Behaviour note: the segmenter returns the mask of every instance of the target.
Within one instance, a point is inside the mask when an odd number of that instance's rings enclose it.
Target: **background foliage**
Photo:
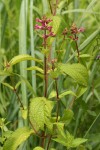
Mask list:
[[[28,120],[23,120],[21,116],[21,110],[18,102],[18,98],[9,85],[18,87],[18,93],[21,98],[22,102],[25,107],[29,107],[29,99],[35,95],[42,96],[43,86],[42,77],[38,72],[34,71],[29,71],[24,68],[36,65],[39,67],[43,64],[37,62],[25,61],[14,65],[13,69],[15,74],[20,74],[20,76],[16,75],[16,77],[12,78],[2,75],[2,71],[6,63],[10,61],[13,57],[19,54],[28,54],[34,56],[38,59],[43,60],[43,55],[41,52],[41,45],[42,41],[39,35],[40,33],[37,34],[33,27],[36,23],[35,20],[37,17],[41,18],[45,14],[49,15],[50,12],[49,1],[45,0],[16,0],[18,1],[10,0],[0,0],[0,71],[0,124],[0,133],[2,136],[2,131],[13,131],[20,127],[28,124]],[[80,34],[78,43],[80,51],[82,64],[87,67],[89,76],[87,89],[78,89],[78,86],[76,87],[75,81],[68,76],[67,75],[67,80],[64,76],[59,78],[59,91],[61,92],[67,89],[79,93],[83,92],[84,96],[80,94],[76,101],[74,95],[67,95],[62,99],[61,106],[61,114],[63,108],[69,108],[73,109],[74,116],[71,122],[67,127],[68,131],[76,137],[83,137],[89,139],[84,145],[85,146],[81,146],[76,150],[100,150],[100,66],[100,60],[96,57],[100,55],[100,8],[99,10],[100,2],[97,0],[60,0],[57,10],[57,14],[62,16],[65,25],[68,29],[74,21],[78,27],[83,26],[86,28],[84,34]],[[74,50],[75,46],[73,42],[67,40],[61,47],[62,38],[61,35],[62,27],[60,24],[59,19],[55,18],[55,21],[53,25],[53,28],[55,32],[59,30],[59,37],[56,39],[57,43],[53,40],[52,51],[51,58],[57,57],[60,62],[77,62],[77,58],[76,54]],[[39,144],[39,138],[31,136],[28,141],[27,141],[18,148],[20,150],[24,149],[30,150]],[[51,145],[56,147],[56,149],[66,149],[55,142]],[[26,131],[27,137],[33,132],[28,129],[23,129],[24,133]],[[0,144],[2,150],[2,145],[4,141],[0,137]],[[5,140],[11,134],[10,132],[4,136]],[[48,94],[52,89],[52,84],[49,88]],[[53,6],[55,6],[53,0],[51,2]],[[8,85],[4,84],[5,82],[10,84]],[[48,42],[52,43],[52,41]],[[31,58],[27,59],[30,60]],[[25,118],[25,111],[24,116]]]

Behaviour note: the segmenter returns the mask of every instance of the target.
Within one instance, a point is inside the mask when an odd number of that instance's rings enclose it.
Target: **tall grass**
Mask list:
[[[90,68],[89,75],[89,85],[86,93],[78,101],[75,101],[75,105],[73,108],[75,115],[75,119],[73,119],[72,125],[68,127],[71,132],[74,133],[74,137],[79,135],[87,138],[98,137],[100,126],[99,122],[100,116],[100,80],[100,60],[96,61],[96,57],[100,52],[100,30],[99,24],[100,20],[99,1],[97,0],[84,0],[86,1],[78,0],[74,1],[69,1],[69,3],[65,2],[63,6],[62,2],[60,3],[63,8],[57,12],[62,15],[65,20],[67,26],[71,25],[74,20],[78,26],[84,26],[86,31],[83,37],[81,34],[79,45],[80,53],[82,54],[84,53],[90,55],[89,57],[83,58],[83,64],[88,68]],[[11,0],[7,1],[1,0],[0,3],[0,65],[0,69],[4,67],[2,65],[6,59],[9,60],[15,55],[31,53],[32,56],[34,57],[38,56],[42,58],[42,56],[40,53],[41,40],[37,37],[33,27],[34,21],[36,17],[40,17],[44,14],[50,12],[50,8],[48,0],[32,0],[28,1],[28,0],[17,1]],[[5,118],[6,116],[7,121],[12,121],[12,126],[8,126],[13,130],[17,128],[17,122],[15,125],[16,119],[18,123],[18,127],[20,127],[28,124],[28,120],[24,121],[21,116],[21,112],[19,108],[15,94],[10,90],[6,86],[6,88],[0,84],[0,116]],[[36,71],[32,71],[31,79],[29,74],[26,69],[28,64],[25,60],[25,62],[20,63],[20,75],[24,77],[27,81],[29,78],[32,85],[33,89],[37,94],[37,90],[41,95],[41,89],[42,83],[41,79],[36,77]],[[72,47],[72,43],[67,43],[63,47],[64,52],[64,56],[62,59],[63,63],[76,61],[74,48]],[[21,90],[19,90],[19,94],[21,98],[22,104],[28,108],[29,100],[31,94],[27,92],[28,90],[24,81],[21,85]],[[68,78],[67,82],[64,77],[59,79],[59,90],[70,89],[77,90],[72,80]],[[68,108],[72,101],[74,97],[70,96],[62,99],[61,107]],[[54,40],[51,47],[52,52],[51,54],[51,58],[55,58],[55,51],[60,49],[59,48]],[[94,144],[89,143],[93,150],[98,150],[98,144],[100,144],[100,141],[96,139],[98,143]],[[10,82],[8,78],[3,78],[5,77],[0,76],[0,82],[5,82]],[[39,142],[37,138],[35,144],[32,138],[30,142],[32,146],[36,146]],[[20,150],[26,149],[28,150],[31,148],[26,148],[27,142],[24,148],[20,146]],[[49,93],[52,89],[52,82],[48,90]],[[31,65],[35,67],[36,63],[32,61]],[[16,66],[16,70],[19,71],[19,66]],[[58,149],[63,149],[61,145],[61,148],[58,144]],[[57,38],[59,44],[61,36],[58,40]],[[85,63],[84,58],[88,61]],[[10,21],[13,21],[12,25]],[[17,48],[19,43],[19,49]],[[85,121],[88,124],[84,124]],[[16,116],[19,114],[19,117]],[[37,43],[38,45],[34,44]]]

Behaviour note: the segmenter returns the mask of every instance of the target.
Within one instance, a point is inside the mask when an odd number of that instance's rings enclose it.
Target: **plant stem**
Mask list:
[[[56,4],[55,9],[53,14],[55,17],[56,13],[58,4],[58,0],[56,0]]]
[[[44,75],[45,85],[44,89],[45,87],[44,92],[44,97],[47,97],[47,59],[45,54],[44,59]]]
[[[78,61],[80,64],[80,55],[78,45],[77,41],[75,41],[77,51],[78,57]],[[76,34],[75,37],[76,39]]]
[[[16,95],[21,107],[22,107],[23,111],[24,109],[24,107],[22,102],[21,101],[16,89],[15,88],[14,86],[13,88],[14,92]]]
[[[44,97],[47,98],[47,83],[48,85],[47,76],[47,58],[45,53],[44,58]],[[43,147],[44,149],[45,139],[44,137],[41,142],[41,147]],[[44,38],[43,45],[44,45],[44,49],[46,49],[46,44],[47,46],[46,39],[47,38]],[[44,30],[44,37],[46,37],[46,30]],[[42,136],[45,136],[45,131],[43,131],[42,134]],[[45,130],[45,125],[44,128]]]
[[[51,14],[53,14],[52,7],[50,1],[51,0],[49,0],[49,4],[51,12]]]
[[[52,136],[53,135],[50,135],[47,147],[47,150],[49,149],[50,144]]]
[[[45,53],[44,58],[44,81],[45,79],[44,88],[44,97],[47,97],[47,58]],[[43,42],[44,48],[45,50],[46,48],[46,44],[47,46],[46,39],[45,37],[44,39],[44,44]],[[44,32],[44,36],[46,37],[46,29]]]

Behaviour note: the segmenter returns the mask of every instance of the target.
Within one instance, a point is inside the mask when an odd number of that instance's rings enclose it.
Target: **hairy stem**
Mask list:
[[[47,97],[47,83],[48,85],[47,76],[47,58],[45,53],[44,58],[44,97],[48,98]],[[44,147],[45,143],[45,138],[43,138],[41,142],[41,147],[45,148]],[[46,49],[47,41],[46,43],[46,38],[44,38],[43,45],[44,45],[44,49]],[[42,132],[42,136],[45,136],[45,130]],[[44,37],[46,37],[46,30],[44,30]],[[45,125],[44,128],[45,129]]]

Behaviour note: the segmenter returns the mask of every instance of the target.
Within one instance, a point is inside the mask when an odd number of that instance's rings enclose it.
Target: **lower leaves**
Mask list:
[[[54,138],[53,140],[63,145],[64,147],[65,145],[67,149],[71,148],[75,148],[79,146],[81,144],[87,141],[87,139],[81,138],[74,138],[73,134],[72,136],[67,130],[66,134],[64,131],[64,127],[63,129],[64,124],[58,123],[57,125],[56,123],[57,129],[57,138]]]
[[[32,134],[34,134],[33,130],[32,130],[28,127],[23,127],[16,130],[16,131],[11,134],[11,135],[4,144],[3,150],[16,150],[19,145],[23,142]]]

